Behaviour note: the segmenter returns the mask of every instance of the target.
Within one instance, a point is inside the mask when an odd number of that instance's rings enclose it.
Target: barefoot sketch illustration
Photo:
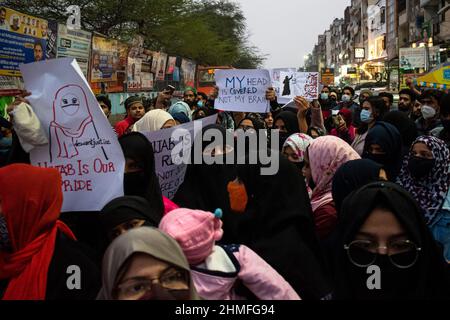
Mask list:
[[[75,145],[75,139],[81,138],[84,134],[88,125],[92,124],[97,137],[99,140],[99,135],[92,117],[86,95],[84,91],[80,86],[71,84],[61,88],[56,92],[53,104],[53,120],[50,124],[49,129],[49,142],[50,162],[53,162],[52,143],[58,144],[58,151],[57,158],[71,159],[79,155],[79,151]],[[101,147],[106,160],[108,160],[105,150]]]

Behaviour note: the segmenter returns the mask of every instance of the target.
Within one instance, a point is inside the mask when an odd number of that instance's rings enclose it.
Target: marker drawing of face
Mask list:
[[[70,116],[74,116],[77,113],[80,108],[80,102],[79,98],[75,95],[71,93],[68,93],[61,98],[60,103],[60,107],[66,115]]]

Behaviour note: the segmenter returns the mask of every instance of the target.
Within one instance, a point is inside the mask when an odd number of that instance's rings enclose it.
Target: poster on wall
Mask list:
[[[102,91],[109,92],[123,92],[123,85],[126,79],[126,73],[128,53],[128,46],[115,40],[109,39],[101,37],[93,36],[90,71],[90,82],[95,94]]]
[[[157,67],[156,80],[157,81],[164,81],[168,55],[164,53],[161,52],[159,56]]]
[[[194,87],[195,85],[195,79],[196,65],[194,61],[186,59],[182,59],[181,68],[181,87],[185,88],[186,87],[191,86],[189,87]]]
[[[20,77],[21,73],[19,69],[19,65],[38,61],[45,60],[45,54],[47,46],[47,32],[48,24],[47,20],[41,19],[33,16],[27,15],[5,7],[0,7],[0,76],[11,76]]]
[[[46,59],[47,43],[47,36],[48,24],[47,20],[24,14],[8,8],[0,6],[0,96],[17,95],[24,88],[19,67],[20,64],[25,64]]]
[[[128,77],[127,86],[129,91],[138,91],[142,89],[142,72],[141,74],[142,66],[142,59],[140,58],[133,58],[129,57],[128,60]]]
[[[76,59],[82,71],[86,78],[88,77],[88,69],[90,53],[92,34],[89,32],[81,30],[69,30],[66,25],[59,24],[58,29],[57,54],[57,58],[72,57]]]
[[[160,52],[153,52],[152,55],[152,64],[151,71],[153,74],[157,74],[158,70],[158,65],[160,56]]]
[[[169,57],[167,69],[167,74],[171,74],[170,75],[174,73],[176,65],[177,57]]]
[[[154,85],[154,74],[151,73],[153,57],[153,53],[151,50],[143,48],[140,57],[142,59],[141,72],[141,82],[142,90],[145,91],[149,91],[153,89]]]
[[[46,59],[53,59],[57,57],[57,45],[58,27],[58,23],[55,21],[50,21],[52,20],[48,21],[47,38]]]
[[[152,68],[153,52],[147,49],[138,47],[131,47],[128,59],[128,78],[127,83],[128,91],[148,91],[153,89],[154,83],[154,76],[151,72]]]

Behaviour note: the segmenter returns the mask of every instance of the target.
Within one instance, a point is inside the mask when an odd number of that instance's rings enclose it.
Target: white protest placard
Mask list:
[[[215,77],[216,83],[219,88],[219,93],[218,97],[215,101],[215,108],[219,110],[239,112],[246,112],[265,113],[270,107],[269,101],[265,98],[266,90],[271,86],[270,74],[268,70],[247,70],[231,69],[229,70],[215,70]]]
[[[153,132],[142,132],[152,144],[155,158],[155,167],[156,173],[159,179],[161,191],[164,196],[170,199],[173,199],[180,185],[184,182],[187,166],[185,163],[175,164],[172,158],[172,152],[176,146],[180,143],[182,143],[185,148],[189,149],[191,148],[197,133],[201,132],[202,128],[208,125],[217,123],[217,114],[209,117],[201,119],[174,127]],[[179,129],[186,130],[186,135],[181,139],[176,141],[172,138],[175,130],[181,130]]]
[[[117,197],[123,196],[123,182],[125,163],[124,156],[116,135],[107,119],[103,113],[80,68],[75,59],[71,58],[63,58],[22,65],[21,67],[26,89],[33,94],[28,98],[33,108],[48,136],[49,144],[32,150],[30,154],[31,163],[36,166],[57,168],[60,172],[62,177],[62,189],[64,196],[62,212],[75,211],[96,211],[101,209],[111,200]]]
[[[289,103],[291,99],[289,98],[284,97],[281,95],[282,91],[280,90],[282,82],[282,80],[280,83],[280,74],[281,72],[285,72],[293,74],[296,73],[296,68],[278,68],[276,69],[271,69],[269,70],[271,78],[271,84],[274,89],[276,92],[277,98],[277,102],[280,104],[285,104]]]
[[[319,91],[319,73],[315,72],[280,72],[280,90],[281,94],[280,97],[289,99],[290,100],[298,96],[302,96],[308,101],[312,101],[318,99]]]

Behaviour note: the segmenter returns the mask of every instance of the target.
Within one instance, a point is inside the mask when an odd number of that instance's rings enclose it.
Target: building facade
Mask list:
[[[373,82],[384,83],[392,90],[398,90],[406,77],[422,75],[441,63],[448,61],[450,44],[450,1],[442,0],[352,0],[350,5],[343,13],[343,18],[337,18],[331,23],[330,28],[318,37],[318,41],[305,64],[305,68],[312,71],[319,71],[324,68],[331,68],[335,70],[336,84],[356,84],[366,82]],[[360,58],[355,56],[356,52],[365,56]]]

